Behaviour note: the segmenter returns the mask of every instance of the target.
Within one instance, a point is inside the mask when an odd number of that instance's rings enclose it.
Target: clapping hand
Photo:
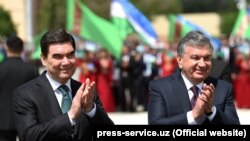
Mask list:
[[[95,81],[94,83],[94,81],[92,82],[91,83],[89,79],[86,79],[85,86],[85,88],[81,96],[81,106],[85,112],[88,112],[92,110],[94,105],[93,98],[94,100]]]

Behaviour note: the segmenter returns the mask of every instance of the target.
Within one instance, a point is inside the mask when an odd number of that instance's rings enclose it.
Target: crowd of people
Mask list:
[[[114,59],[111,54],[106,50],[102,48],[100,49],[88,49],[84,50],[84,56],[78,59],[78,65],[80,69],[80,73],[79,80],[84,82],[86,78],[89,78],[96,81],[96,86],[100,97],[103,102],[104,108],[109,112],[119,111],[130,112],[143,111],[147,111],[148,97],[148,89],[147,89],[149,81],[161,77],[169,75],[175,70],[177,63],[176,63],[174,50],[169,46],[164,47],[155,49],[145,44],[142,44],[136,35],[130,35],[124,43],[121,53],[121,60]]]
[[[102,99],[104,107],[107,112],[123,111],[126,112],[147,111],[148,106],[148,87],[149,81],[170,75],[178,68],[177,62],[175,58],[176,54],[176,49],[177,43],[161,42],[155,47],[151,47],[140,40],[136,34],[131,34],[125,40],[122,48],[121,59],[114,58],[110,52],[96,44],[92,44],[89,48],[87,42],[79,42],[76,47],[77,61],[77,67],[80,71],[80,75],[77,79],[83,83],[88,78],[92,81],[96,81],[96,87],[100,97]],[[249,46],[249,42],[242,40],[232,44],[226,36],[222,35],[221,38],[221,44],[218,50],[214,50],[212,61],[214,66],[211,72],[211,76],[225,80],[233,84],[234,88],[234,96],[236,104],[238,108],[250,108],[250,102],[248,102],[250,95],[250,90],[248,90],[250,83],[250,79]]]
[[[142,43],[136,35],[132,34],[125,40],[120,60],[113,58],[111,54],[104,49],[89,49],[84,50],[84,56],[79,59],[79,67],[81,71],[79,79],[83,82],[88,76],[92,80],[96,80],[99,93],[104,102],[104,106],[108,112],[121,111],[135,112],[136,111],[147,111],[148,99],[148,87],[149,81],[171,75],[178,67],[176,59],[176,50],[177,44],[173,43],[163,42],[159,43],[157,47],[153,48],[147,45]],[[237,42],[232,44],[227,36],[221,35],[221,44],[219,48],[213,52],[212,60],[213,68],[210,74],[211,76],[222,79],[233,84],[235,101],[238,108],[250,108],[250,102],[248,102],[250,92],[248,89],[250,85],[250,76],[249,68],[250,70],[249,53],[249,43],[243,40]]]
[[[0,138],[12,137],[18,133],[21,139],[25,140],[34,139],[44,139],[48,140],[59,139],[71,139],[80,140],[84,138],[91,140],[89,136],[92,132],[87,128],[92,128],[91,125],[104,124],[113,125],[112,120],[108,117],[107,112],[114,112],[118,111],[129,112],[149,111],[149,124],[190,124],[211,123],[240,124],[235,108],[250,108],[250,59],[250,44],[245,39],[230,44],[228,37],[221,36],[221,45],[218,50],[214,50],[209,41],[201,32],[191,32],[178,43],[159,42],[156,46],[152,47],[143,43],[136,34],[132,34],[127,37],[121,49],[121,59],[114,58],[109,51],[96,45],[89,48],[86,42],[76,42],[72,35],[61,29],[53,29],[44,34],[41,40],[41,59],[36,61],[37,68],[22,60],[23,42],[18,36],[8,38],[2,51],[6,53],[6,57],[0,64],[0,80],[3,84],[0,87],[1,112],[9,108],[9,116],[1,114],[0,118],[3,123],[0,127]],[[197,101],[192,109],[191,103],[184,101],[175,101],[174,91],[185,93],[184,81],[187,88],[194,84],[199,88],[197,93],[204,94],[196,97]],[[183,104],[186,113],[180,113],[179,108],[172,110],[179,105]],[[80,74],[75,80],[71,79],[77,68]],[[218,107],[222,99],[226,100],[225,108]],[[191,96],[196,94],[188,88],[186,92],[190,93],[189,97],[192,102]],[[39,67],[46,68],[43,72],[37,73]],[[62,110],[66,104],[66,111]],[[16,129],[13,124],[15,120]],[[168,94],[168,99],[164,98]]]

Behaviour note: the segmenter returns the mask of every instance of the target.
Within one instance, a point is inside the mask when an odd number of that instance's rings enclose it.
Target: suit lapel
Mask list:
[[[176,96],[182,107],[184,111],[185,112],[190,111],[192,109],[191,106],[190,100],[188,94],[188,92],[183,79],[181,76],[180,70],[177,70],[172,77],[172,82],[174,89],[175,93],[176,91]],[[209,77],[203,82],[209,85],[211,82],[216,88],[217,84],[217,80],[211,77]],[[215,92],[215,98],[216,96],[216,90]]]
[[[58,103],[58,102],[52,87],[49,82],[45,75],[45,71],[38,79],[38,89],[40,90],[38,90],[42,96],[43,99],[40,100],[45,104],[42,105],[48,106],[46,105],[51,105],[50,109],[47,109],[51,111],[53,115],[57,115],[62,114],[60,106]]]
[[[181,76],[181,70],[179,69],[177,69],[173,75],[171,77],[171,83],[174,90],[173,90],[178,101],[178,103],[182,108],[184,112],[187,112],[191,110],[192,109],[191,106],[190,100],[188,94],[188,92],[183,79]],[[212,77],[209,77],[203,82],[209,85],[211,82],[215,87],[215,89],[217,85],[217,81],[216,79]],[[216,96],[216,92],[217,94],[218,92],[217,88],[215,92],[215,97],[218,97],[218,93]],[[214,101],[215,104],[217,102],[215,101]],[[168,91],[167,89],[166,91]],[[216,98],[214,99],[216,100]]]
[[[180,70],[177,70],[172,77],[172,83],[174,90],[176,96],[179,102],[179,103],[183,109],[184,112],[190,111],[191,110],[191,106],[188,94],[188,92],[183,79],[181,76]]]
[[[82,84],[77,81],[73,79],[71,79],[71,84],[72,94],[72,98],[76,95],[77,91],[81,85]]]

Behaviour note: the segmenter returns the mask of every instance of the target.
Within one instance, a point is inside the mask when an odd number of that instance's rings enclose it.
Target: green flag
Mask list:
[[[169,31],[168,38],[171,43],[176,42],[181,38],[185,36],[186,34],[192,30],[193,30],[192,27],[191,27],[186,24],[181,22],[180,20],[180,16],[177,16],[173,14],[172,14],[168,16],[169,24]]]
[[[34,52],[31,54],[31,59],[34,60],[40,59],[41,51],[40,45],[40,41],[42,37],[45,33],[46,32],[42,32],[38,34],[34,37],[33,42],[33,44],[35,48]]]
[[[0,61],[1,63],[4,59],[4,56],[2,52],[0,52]]]
[[[183,37],[189,32],[193,30],[194,30],[194,29],[186,24],[181,23],[181,30],[180,37],[182,38]]]
[[[74,17],[75,13],[74,15],[75,5],[75,0],[67,0],[67,6],[66,11],[67,9],[66,14],[66,30],[69,31],[73,31],[74,23]]]
[[[74,4],[74,0],[68,0],[67,21],[67,27],[66,25],[67,30],[74,32],[74,31],[78,31],[80,35],[81,36],[85,39],[88,40],[93,41],[100,44],[109,51],[112,55],[118,59],[120,58],[121,54],[121,50],[123,42],[123,40],[120,35],[119,32],[115,26],[110,22],[100,17],[95,14],[82,3],[80,1],[76,1]],[[80,26],[75,27],[75,24],[80,24]],[[75,13],[79,11],[80,8],[80,13]]]
[[[176,16],[174,14],[170,14],[168,17],[169,22],[169,26],[168,31],[169,29],[168,38],[169,42],[173,43],[175,39],[176,31],[176,27],[175,29],[176,25]]]
[[[123,39],[125,39],[127,36],[128,35],[135,32],[134,29],[127,19],[127,17],[125,11],[124,11],[122,6],[119,2],[115,1],[112,1],[111,4],[111,9],[110,14],[112,18],[112,22],[116,27],[119,31],[120,34]]]
[[[246,8],[241,8],[240,10],[234,26],[233,29],[231,36],[235,36],[240,37],[247,39],[250,39],[250,28],[248,20],[249,20],[248,17],[247,11]]]

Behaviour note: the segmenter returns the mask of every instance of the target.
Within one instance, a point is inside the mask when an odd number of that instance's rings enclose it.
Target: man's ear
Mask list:
[[[47,60],[45,56],[41,54],[40,57],[41,63],[42,61],[43,66],[46,66],[47,64]]]
[[[176,58],[179,68],[182,69],[182,57],[179,55],[178,54]]]

